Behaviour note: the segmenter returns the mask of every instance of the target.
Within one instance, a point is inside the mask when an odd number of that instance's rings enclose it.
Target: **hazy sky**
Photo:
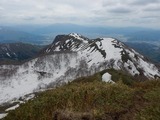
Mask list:
[[[139,26],[156,28],[160,28],[160,0],[0,0],[0,24],[2,25],[13,24],[44,24],[65,23],[69,23],[85,25],[98,26]]]

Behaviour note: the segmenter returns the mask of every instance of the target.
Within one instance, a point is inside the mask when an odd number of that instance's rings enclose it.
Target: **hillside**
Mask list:
[[[33,45],[24,43],[2,43],[4,44],[0,44],[0,64],[18,63],[18,62],[33,58],[34,57],[35,57],[44,46]]]
[[[112,73],[112,79],[115,79],[115,83],[107,83],[102,81],[102,77],[105,71],[103,71],[92,76],[79,78],[71,82],[66,85],[37,94],[35,98],[25,103],[20,105],[20,107],[15,110],[9,112],[8,116],[3,119],[6,120],[43,120],[41,119],[48,120],[129,120],[160,120],[160,106],[159,101],[160,97],[159,94],[160,81],[154,80],[153,81],[139,82],[131,81],[130,77],[124,73],[120,71],[109,70],[108,72]],[[130,81],[131,84],[127,85],[125,80]],[[118,77],[118,79],[114,78]]]
[[[110,69],[121,70],[132,76],[136,78],[137,81],[143,81],[149,79],[158,79],[160,76],[160,72],[158,68],[143,56],[132,49],[128,47],[119,41],[115,39],[111,38],[99,38],[91,40],[83,36],[78,34],[73,33],[68,35],[58,35],[53,42],[53,43],[48,46],[41,51],[40,55],[35,58],[28,61],[23,64],[17,65],[0,65],[0,104],[6,103],[10,103],[14,99],[15,101],[21,97],[34,92],[39,92],[37,91],[45,90],[49,87],[55,87],[62,84],[69,82],[77,78],[92,75],[103,70]]]

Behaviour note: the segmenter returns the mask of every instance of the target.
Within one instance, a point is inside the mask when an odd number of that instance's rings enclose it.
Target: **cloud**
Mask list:
[[[142,18],[147,19],[160,19],[160,14],[159,16],[157,15],[151,15],[147,16],[140,17]]]
[[[155,4],[159,4],[160,2],[160,0],[134,0],[130,3],[133,5],[142,5]]]
[[[0,6],[0,11],[4,10],[4,8]]]
[[[144,11],[155,12],[160,12],[160,5],[152,5],[148,6],[145,8],[144,7]]]
[[[24,17],[23,20],[31,21],[35,19],[35,17]]]
[[[117,7],[107,10],[112,13],[120,14],[124,14],[132,12],[132,10],[128,8],[122,7],[118,7],[116,8]]]
[[[105,0],[82,0],[78,1],[74,0],[0,0],[0,16],[4,16],[0,18],[0,23],[3,24],[30,24],[28,23],[37,24],[43,24],[66,23],[70,23],[86,25],[107,26],[107,25],[114,26],[137,26],[160,27],[160,23],[156,20],[159,18],[154,17],[154,23],[152,22],[152,24],[146,24],[145,19],[147,19],[146,21],[153,21],[153,18],[152,20],[148,18],[142,18],[145,16],[158,16],[159,13],[160,15],[160,0]]]

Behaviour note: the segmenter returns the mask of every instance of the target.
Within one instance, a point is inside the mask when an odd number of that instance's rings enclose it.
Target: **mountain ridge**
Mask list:
[[[53,88],[57,86],[68,82],[80,77],[92,75],[98,72],[103,70],[110,69],[122,70],[135,77],[140,81],[144,80],[143,77],[146,79],[152,79],[160,77],[160,73],[158,68],[153,64],[145,60],[144,56],[141,55],[132,49],[129,48],[122,43],[115,39],[111,38],[100,38],[93,40],[84,37],[78,34],[73,33],[68,35],[62,35],[62,37],[57,36],[55,41],[50,45],[41,51],[40,56],[24,63],[25,64],[19,65],[0,65],[0,104],[5,103],[3,102],[8,102],[15,98],[15,99],[34,92],[47,89],[49,87]]]

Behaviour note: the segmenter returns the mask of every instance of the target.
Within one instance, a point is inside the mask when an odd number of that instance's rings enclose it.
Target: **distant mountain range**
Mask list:
[[[52,25],[27,25],[11,26],[6,28],[16,31],[22,31],[27,33],[48,37],[46,38],[50,40],[51,43],[52,39],[49,39],[54,37],[58,34],[66,34],[74,32],[85,35],[86,36],[89,38],[102,37],[114,37],[121,40],[122,41],[138,41],[138,42],[142,41],[146,41],[158,43],[160,40],[160,35],[159,37],[160,31],[160,30],[156,30],[147,28],[133,27],[105,27],[87,26],[71,24],[54,24]],[[39,39],[38,36],[37,38]],[[37,40],[36,38],[35,40]]]
[[[130,41],[148,41],[153,42],[160,41],[160,30],[156,30],[144,28],[128,27],[121,28],[115,27],[89,27],[76,25],[68,24],[57,24],[53,25],[44,27],[41,29],[36,29],[32,32],[35,32],[37,34],[54,35],[54,36],[58,34],[66,34],[70,33],[75,32],[82,34],[90,38],[101,37],[116,37],[121,38],[118,36],[122,36],[124,37],[120,39],[123,41],[125,40]]]
[[[43,44],[47,45],[51,43],[54,37],[58,34],[65,34],[72,33],[73,31],[84,35],[91,39],[97,37],[101,38],[106,37],[112,37],[124,42],[137,50],[153,61],[157,63],[160,62],[159,51],[158,47],[160,46],[160,30],[155,30],[146,28],[130,27],[119,28],[117,27],[100,27],[86,26],[71,24],[54,24],[52,25],[26,25],[8,26],[10,27],[2,26],[0,28],[0,43],[12,43],[19,42],[35,44]]]
[[[6,27],[0,27],[0,43],[8,43],[21,42],[28,43],[37,44],[41,44],[45,41],[46,41],[47,38],[41,35],[38,35],[34,34],[21,31],[19,31],[15,29],[16,30]]]

